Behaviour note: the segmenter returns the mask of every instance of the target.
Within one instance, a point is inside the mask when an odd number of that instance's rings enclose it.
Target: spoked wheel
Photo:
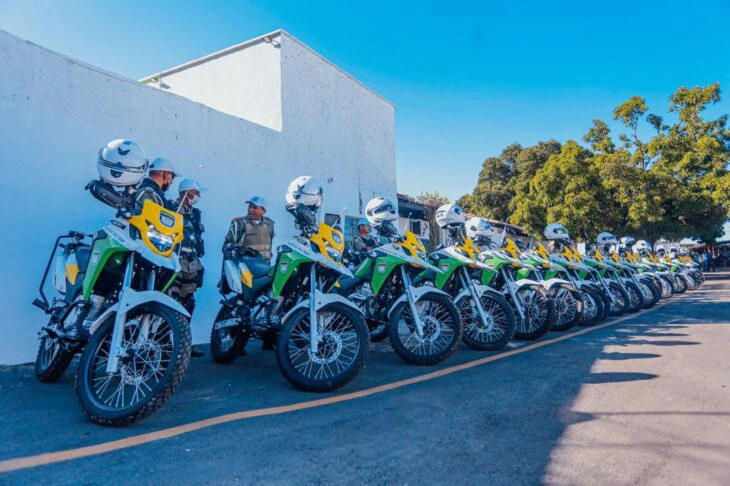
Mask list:
[[[479,299],[485,314],[483,321],[473,298],[469,295],[461,300],[458,305],[462,323],[462,342],[475,349],[488,351],[501,349],[506,346],[514,334],[516,327],[514,312],[508,303],[498,294],[486,292]]]
[[[631,313],[637,312],[644,307],[644,298],[642,292],[638,286],[630,281],[626,283],[626,291],[629,296],[629,307],[628,312]]]
[[[565,284],[561,284],[558,286],[554,287],[550,294],[555,304],[556,314],[556,320],[551,329],[557,331],[565,331],[577,325],[583,318],[584,307],[580,292],[571,285]]]
[[[346,305],[336,303],[327,305],[318,311],[317,315],[321,340],[316,350],[312,349],[311,340],[309,308],[296,310],[286,321],[279,336],[277,350],[277,363],[285,378],[294,386],[305,391],[326,392],[334,390],[348,383],[355,378],[366,363],[369,339],[367,327],[360,313]]]
[[[679,294],[683,293],[687,290],[688,286],[686,281],[683,277],[682,275],[676,274],[674,276],[674,292]]]
[[[674,293],[674,287],[672,283],[672,279],[665,275],[661,275],[659,279],[661,283],[661,294],[662,298],[667,298],[671,297]]]
[[[517,290],[517,296],[524,311],[525,319],[517,319],[517,328],[515,334],[515,339],[526,340],[533,340],[538,338],[547,333],[552,325],[555,321],[555,307],[554,303],[548,296],[547,292],[543,287],[535,285],[528,285]]]
[[[661,292],[656,286],[653,280],[644,279],[640,279],[639,284],[644,300],[644,309],[652,308],[658,301],[661,297]]]
[[[699,280],[695,279],[694,275],[688,272],[684,274],[684,276],[688,284],[688,290],[692,291],[697,289],[699,286]]]
[[[598,323],[602,319],[605,314],[604,310],[605,304],[603,299],[598,291],[588,286],[583,286],[581,289],[581,294],[584,305],[583,319],[580,324],[584,326],[592,326]]]
[[[622,315],[630,311],[631,306],[630,297],[627,291],[618,283],[614,281],[609,281],[609,289],[612,297],[609,315],[614,317]]]
[[[67,343],[63,343],[57,338],[49,334],[45,334],[41,339],[35,363],[35,373],[39,381],[46,383],[55,382],[59,380],[70,364],[73,358],[75,351],[69,347]]]
[[[110,318],[93,334],[82,355],[76,380],[76,393],[81,406],[88,417],[95,423],[113,426],[126,425],[150,415],[162,406],[178,387],[189,365],[191,349],[191,337],[188,320],[183,316],[164,306],[157,304],[148,304],[129,313],[121,338],[119,366],[115,372],[107,373],[115,319]]]
[[[420,319],[423,325],[423,333],[419,335],[409,304],[405,301],[393,310],[389,325],[389,336],[391,345],[396,353],[407,362],[419,365],[431,365],[441,362],[455,352],[461,336],[461,325],[459,312],[449,297],[434,292],[430,292],[422,296],[415,304]]]
[[[224,306],[220,310],[215,320],[211,331],[210,342],[211,355],[216,363],[227,364],[233,362],[240,353],[247,341],[247,335],[244,330],[239,318],[234,316],[231,308]]]

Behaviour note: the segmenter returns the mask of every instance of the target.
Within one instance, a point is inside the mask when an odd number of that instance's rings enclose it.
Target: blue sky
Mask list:
[[[280,27],[287,30],[397,105],[397,158],[399,191],[413,194],[436,189],[453,199],[472,190],[484,157],[498,154],[508,143],[532,144],[538,140],[579,138],[596,117],[609,121],[612,108],[632,95],[644,95],[653,111],[664,115],[667,98],[676,87],[720,82],[724,89],[730,89],[730,2],[545,2],[392,2],[242,1],[234,2],[67,0],[0,0],[0,28],[49,48],[134,79],[204,55]],[[730,112],[730,102],[724,100],[711,114]]]

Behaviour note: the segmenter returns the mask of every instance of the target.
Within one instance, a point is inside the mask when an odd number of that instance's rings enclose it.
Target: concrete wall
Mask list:
[[[207,231],[205,236],[208,253],[203,261],[208,270],[192,325],[194,342],[206,342],[219,300],[215,286],[221,262],[219,249],[231,218],[245,212],[244,200],[256,194],[268,197],[271,207],[268,213],[277,223],[277,244],[295,235],[290,216],[284,212],[283,194],[289,181],[303,172],[321,179],[326,190],[323,212],[337,212],[347,206],[349,214],[357,213],[361,198],[365,202],[376,193],[395,198],[394,108],[291,37],[283,34],[281,45],[281,90],[282,132],[237,118],[184,98],[80,63],[0,31],[0,128],[0,163],[3,179],[0,220],[5,233],[0,243],[4,259],[0,292],[0,365],[32,361],[36,351],[36,334],[43,323],[44,314],[30,305],[55,236],[72,228],[92,233],[112,217],[112,212],[82,190],[87,181],[96,177],[95,164],[97,149],[112,138],[130,138],[143,145],[150,157],[164,156],[174,161],[186,176],[192,175],[199,163],[205,166],[197,177],[209,189],[200,203]]]
[[[173,69],[168,73],[157,76],[149,84],[201,103],[224,113],[251,121],[279,131],[282,127],[281,106],[281,50],[273,45],[259,39],[245,43],[238,50],[227,49],[211,56]],[[279,35],[273,35],[274,41],[279,42]]]

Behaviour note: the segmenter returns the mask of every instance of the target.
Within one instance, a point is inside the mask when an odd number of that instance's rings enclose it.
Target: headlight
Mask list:
[[[326,250],[329,257],[334,261],[339,263],[342,257],[342,252],[339,251],[331,246],[327,243],[326,244]]]
[[[148,239],[155,247],[159,251],[164,253],[170,250],[174,245],[174,241],[173,237],[165,235],[159,232],[150,224],[147,234]]]

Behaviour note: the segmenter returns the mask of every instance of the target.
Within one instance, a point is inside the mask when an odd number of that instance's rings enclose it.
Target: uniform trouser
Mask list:
[[[181,270],[170,289],[169,294],[184,306],[188,312],[192,315],[196,304],[194,297],[196,290],[201,286],[204,269],[199,258],[195,257],[194,259],[180,258]]]

